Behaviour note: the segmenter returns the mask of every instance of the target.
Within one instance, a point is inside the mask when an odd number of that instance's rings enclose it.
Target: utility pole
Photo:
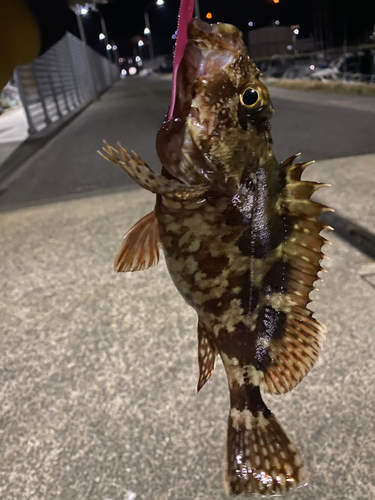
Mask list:
[[[105,37],[105,47],[110,43],[109,40],[106,26],[105,21],[101,12],[97,9],[96,10],[98,14],[99,14],[102,32],[104,33]],[[110,62],[112,62],[110,53],[109,53],[110,51],[106,49],[106,55]]]
[[[145,32],[148,37],[149,43],[149,51],[150,59],[153,60],[154,58],[154,52],[151,33],[148,9],[149,5],[150,6],[154,4],[152,3],[145,7],[144,13],[145,27]]]
[[[91,66],[88,51],[87,43],[83,25],[81,15],[81,13],[76,11],[75,12],[81,40],[83,42],[84,48],[84,52],[87,66],[90,85],[92,92],[93,98],[97,97],[96,96],[96,92],[94,80]]]
[[[195,9],[194,7],[195,13],[195,17],[200,19],[200,15],[199,0],[195,0]]]

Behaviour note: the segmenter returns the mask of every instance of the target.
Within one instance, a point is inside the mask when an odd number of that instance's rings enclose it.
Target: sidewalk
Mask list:
[[[22,107],[20,108],[15,108],[10,110],[6,110],[3,114],[0,115],[0,166],[23,141],[27,139],[28,135],[28,126],[26,116]]]
[[[145,191],[127,186],[123,191],[97,193],[93,196],[13,209],[0,214],[0,288],[3,292],[0,307],[2,322],[0,368],[0,497],[9,500],[104,500],[222,500],[222,470],[229,400],[227,384],[221,362],[200,394],[194,394],[197,375],[196,316],[177,293],[167,273],[163,257],[158,266],[143,272],[115,275],[112,270],[113,257],[127,228],[153,208],[154,197]],[[287,395],[266,398],[269,406],[302,453],[311,474],[310,485],[290,496],[297,500],[373,500],[375,496],[375,472],[372,461],[375,454],[375,348],[374,337],[375,311],[375,286],[367,276],[375,275],[374,262],[331,232],[326,235],[334,245],[323,248],[330,260],[324,261],[327,272],[312,305],[318,319],[327,325],[328,335],[317,365],[298,387]],[[318,191],[318,200],[336,209],[338,213],[375,232],[375,154],[322,161],[308,168],[304,178],[332,183],[332,188]],[[63,164],[70,153],[97,179],[99,166],[90,163],[95,153],[90,151],[101,139],[102,128],[114,126],[109,115],[103,115],[103,102],[84,112],[91,119],[101,116],[103,121],[92,139],[82,131],[80,148],[72,144],[73,152],[60,149],[53,155]],[[121,116],[116,88],[106,102]],[[151,133],[143,115],[145,139],[150,140]],[[79,133],[78,120],[69,133]],[[136,115],[137,101],[127,117]],[[145,143],[141,136],[134,149]],[[61,180],[61,171],[51,183]]]

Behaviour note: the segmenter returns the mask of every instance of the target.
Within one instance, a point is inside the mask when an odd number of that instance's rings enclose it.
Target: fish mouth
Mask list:
[[[242,38],[242,32],[232,25],[223,23],[215,24],[209,24],[197,18],[193,18],[188,25],[188,34],[187,49],[185,52],[185,61],[192,66],[195,70],[194,78],[198,77],[209,76],[212,78],[215,74],[221,71],[235,59],[245,48]]]
[[[188,30],[188,41],[192,42],[198,46],[202,45],[207,47],[207,43],[211,44],[217,50],[232,50],[236,52],[243,49],[242,32],[233,25],[224,23],[209,24],[197,18],[193,18],[189,23]]]
[[[216,130],[216,125],[212,123],[206,125],[206,120],[202,117],[201,112],[193,103],[196,94],[202,90],[202,83],[219,81],[228,67],[242,54],[246,55],[246,48],[242,38],[242,32],[233,25],[223,23],[215,24],[209,24],[195,17],[188,24],[187,42],[182,63],[179,69],[178,82],[179,103],[181,108],[183,119],[187,119],[189,128],[194,127],[198,129],[212,140],[222,140],[222,131]]]

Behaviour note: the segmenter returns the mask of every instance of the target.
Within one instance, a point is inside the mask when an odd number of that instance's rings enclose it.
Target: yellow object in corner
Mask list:
[[[15,66],[29,63],[38,56],[40,48],[40,38],[39,27],[26,2],[22,0],[0,0],[0,90],[3,88],[12,75]]]

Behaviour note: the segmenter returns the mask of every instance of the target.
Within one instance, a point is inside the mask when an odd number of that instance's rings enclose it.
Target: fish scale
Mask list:
[[[325,337],[325,329],[306,307],[324,257],[320,249],[326,242],[319,232],[327,227],[315,219],[328,208],[309,200],[312,193],[325,185],[301,180],[302,173],[310,163],[294,163],[298,155],[292,156],[279,165],[273,153],[269,122],[273,110],[268,90],[260,80],[260,73],[248,55],[239,30],[227,24],[209,25],[193,18],[188,27],[187,43],[176,77],[176,92],[173,110],[160,127],[157,138],[157,151],[163,167],[159,176],[135,153],[129,152],[120,145],[117,150],[106,143],[101,156],[118,165],[140,185],[156,195],[156,208],[135,224],[126,234],[115,260],[116,271],[137,271],[157,264],[161,246],[170,275],[177,289],[198,315],[198,356],[199,372],[197,390],[201,390],[213,373],[216,357],[220,355],[227,375],[230,397],[224,489],[230,495],[246,496],[255,494],[266,496],[283,493],[307,482],[308,476],[301,456],[262,399],[262,392],[281,394],[292,390],[308,373],[315,363]]]

